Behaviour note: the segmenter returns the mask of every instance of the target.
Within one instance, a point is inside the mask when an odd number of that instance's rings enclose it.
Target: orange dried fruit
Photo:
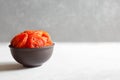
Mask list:
[[[38,48],[46,46],[49,46],[53,44],[53,43],[50,36],[46,31],[40,30],[27,30],[23,32],[22,32],[14,37],[11,41],[11,45],[14,47],[19,48]]]

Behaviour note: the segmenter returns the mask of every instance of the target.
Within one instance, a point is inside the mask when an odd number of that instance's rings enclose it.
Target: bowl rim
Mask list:
[[[41,49],[53,47],[55,44],[54,42],[53,44],[49,46],[45,46],[38,48],[19,48],[13,47],[10,43],[8,47],[10,48],[17,49]]]

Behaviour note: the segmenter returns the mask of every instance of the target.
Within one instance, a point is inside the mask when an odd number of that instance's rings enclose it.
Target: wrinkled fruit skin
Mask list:
[[[53,44],[52,40],[51,40],[50,36],[46,31],[40,30],[27,30],[17,35],[11,40],[11,44],[13,47],[20,48],[38,48],[46,46],[49,46]]]

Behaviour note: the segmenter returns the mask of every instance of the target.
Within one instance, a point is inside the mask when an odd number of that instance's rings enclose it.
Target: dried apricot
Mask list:
[[[46,46],[49,46],[53,44],[53,43],[50,36],[46,31],[40,30],[27,30],[23,32],[22,32],[14,37],[11,41],[11,45],[14,47],[19,48],[38,48]]]

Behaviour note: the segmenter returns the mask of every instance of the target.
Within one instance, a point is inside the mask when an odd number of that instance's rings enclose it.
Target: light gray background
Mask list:
[[[18,33],[24,30],[29,29],[43,29],[47,31],[51,34],[53,40],[56,41],[71,41],[75,42],[76,41],[85,42],[112,41],[120,41],[120,0],[0,0],[0,41],[10,41],[13,36]]]

